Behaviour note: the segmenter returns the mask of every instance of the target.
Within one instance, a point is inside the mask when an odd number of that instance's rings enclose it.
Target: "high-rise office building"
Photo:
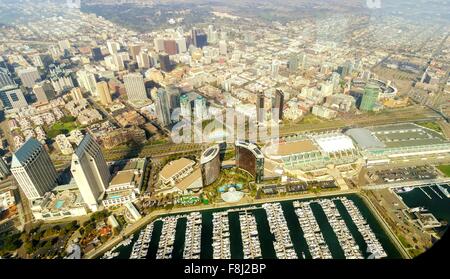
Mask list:
[[[31,138],[13,154],[11,165],[11,171],[21,189],[25,194],[28,200],[33,200],[41,198],[45,193],[52,190],[57,184],[57,172],[48,154],[42,145],[35,139]]]
[[[273,78],[277,78],[279,73],[279,69],[280,63],[278,60],[274,60],[272,61],[271,70],[271,75]]]
[[[78,87],[76,87],[71,90],[70,94],[73,100],[79,101],[80,100],[84,98],[80,88]]]
[[[148,99],[145,87],[143,76],[139,73],[133,73],[126,75],[123,77],[124,83],[128,98],[129,101],[133,101],[146,100]]]
[[[9,71],[5,68],[1,68],[0,66],[0,89],[6,86],[11,85],[15,85],[15,83],[11,77],[11,75]]]
[[[160,67],[162,71],[166,72],[170,72],[172,69],[172,67],[170,59],[168,54],[163,54],[165,53],[159,55],[159,57]]]
[[[283,116],[284,98],[284,94],[280,89],[276,89],[275,93],[275,97],[272,100],[272,105],[273,113],[275,113],[275,115],[274,116],[278,118],[276,119],[272,119],[280,121],[283,120]]]
[[[257,95],[256,103],[257,121],[259,123],[264,123],[265,119],[264,99],[264,93],[262,92],[258,92]]]
[[[74,86],[72,79],[70,76],[64,76],[54,79],[52,79],[51,82],[53,87],[57,93],[60,93],[66,90],[73,88]]]
[[[51,82],[47,80],[44,81],[39,83],[34,86],[33,87],[33,91],[37,99],[37,102],[42,104],[47,103],[51,100],[55,98],[55,91],[53,87]]]
[[[91,49],[92,57],[94,61],[101,61],[103,59],[103,55],[100,47],[95,47]]]
[[[227,42],[223,40],[222,40],[220,41],[219,42],[219,51],[220,55],[227,55]]]
[[[85,70],[81,70],[77,72],[77,79],[80,86],[81,87],[88,91],[93,97],[97,96],[96,87],[96,82],[97,84],[96,78],[94,74],[88,71]]]
[[[101,81],[97,83],[96,88],[99,97],[102,105],[106,106],[112,103],[112,100],[108,84],[106,81]]]
[[[301,69],[305,69],[307,64],[307,55],[304,53],[303,53],[299,55],[299,66]]]
[[[92,211],[97,211],[100,200],[102,199],[110,180],[110,172],[103,155],[100,147],[91,135],[87,134],[80,143],[72,156],[71,169],[72,174],[82,196],[84,201]]]
[[[159,121],[163,126],[167,126],[170,125],[171,121],[170,115],[169,100],[167,93],[162,87],[157,90],[155,103],[156,113]]]
[[[373,83],[368,83],[364,89],[364,92],[361,103],[360,108],[361,111],[367,111],[365,112],[373,111],[374,108],[379,97],[380,91],[380,90],[379,86]]]
[[[0,99],[2,102],[4,107],[10,109],[17,109],[29,106],[25,98],[22,90],[16,85],[10,85],[0,89]]]
[[[138,64],[138,67],[142,69],[146,69],[151,67],[150,58],[147,52],[141,50],[141,51],[138,55],[136,59]]]
[[[192,112],[192,108],[190,100],[187,94],[183,94],[185,95],[180,96],[180,102],[181,116],[184,118],[190,119],[191,117]]]
[[[191,39],[193,44],[198,48],[202,48],[207,45],[207,36],[205,33],[201,32],[195,28],[193,28],[191,32]]]
[[[108,41],[107,43],[107,47],[109,52],[111,55],[116,54],[117,54],[120,49],[120,44],[119,44],[116,42]]]
[[[174,55],[178,53],[178,49],[177,44],[175,40],[164,40],[164,50],[167,54],[172,55]]]
[[[7,177],[11,174],[10,170],[7,165],[5,161],[0,156],[0,178],[2,179]]]
[[[37,80],[38,82],[41,78],[37,68],[33,67],[26,67],[28,68],[17,69],[17,74],[21,81],[24,87],[31,88],[36,84]]]
[[[136,61],[137,57],[141,50],[142,46],[143,45],[137,44],[133,44],[129,46],[129,55],[131,56],[132,60]]]
[[[171,111],[172,113],[175,109],[180,108],[180,91],[177,87],[173,85],[168,85],[170,86],[166,86],[165,90],[166,90],[168,96],[170,112]]]
[[[288,61],[288,68],[290,72],[294,72],[298,69],[299,65],[299,61],[297,55],[295,54],[291,54]]]
[[[208,115],[206,101],[205,97],[199,96],[195,99],[194,104],[195,115],[196,119],[200,120],[202,119],[206,119]]]
[[[154,47],[157,52],[165,51],[164,50],[164,39],[159,37],[158,37],[154,39]]]
[[[187,51],[186,38],[182,36],[180,37],[175,39],[177,46],[179,54],[180,53],[185,53]]]

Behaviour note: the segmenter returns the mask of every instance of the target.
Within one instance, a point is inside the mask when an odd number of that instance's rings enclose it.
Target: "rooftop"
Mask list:
[[[163,168],[160,173],[160,176],[165,179],[168,179],[183,169],[190,165],[194,166],[195,162],[186,158],[180,158],[182,159],[175,160],[170,162],[166,165]]]
[[[197,168],[195,171],[179,182],[176,186],[176,187],[182,191],[183,191],[190,187],[192,184],[194,182],[202,177],[200,168]]]
[[[110,185],[130,184],[134,181],[134,179],[135,174],[134,170],[125,170],[123,171],[119,171],[112,179],[110,183]]]
[[[11,168],[21,166],[26,163],[26,162],[33,154],[34,153],[42,147],[42,145],[35,138],[31,138],[20,147],[14,154],[12,159]]]
[[[298,141],[281,143],[277,145],[272,145],[269,148],[273,150],[273,155],[285,156],[295,154],[307,152],[317,151],[318,149],[311,140],[300,140],[302,141]]]

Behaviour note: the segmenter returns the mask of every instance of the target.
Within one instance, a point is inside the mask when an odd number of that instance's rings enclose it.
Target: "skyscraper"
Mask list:
[[[288,61],[288,68],[290,72],[294,72],[298,69],[299,65],[299,61],[297,55],[295,54],[291,54]]]
[[[181,116],[184,118],[189,119],[191,118],[192,108],[191,103],[189,99],[188,95],[184,94],[185,95],[180,96],[180,102]]]
[[[159,88],[157,91],[155,103],[156,111],[159,122],[164,126],[166,126],[170,125],[171,121],[170,115],[169,100],[167,94],[167,93],[163,88]]]
[[[47,103],[55,97],[55,92],[53,87],[50,81],[46,80],[46,81],[41,82],[33,86],[33,91],[36,96],[38,104],[39,103]]]
[[[42,197],[47,192],[52,190],[57,184],[57,172],[48,154],[40,143],[36,139],[31,138],[20,148],[13,155],[11,166],[11,171],[23,192],[24,192],[28,200],[34,200]]]
[[[15,109],[22,108],[28,106],[28,104],[25,98],[22,90],[15,85],[9,85],[11,86],[7,86],[0,89],[0,99],[2,102],[4,107],[10,109]]]
[[[198,120],[206,119],[208,114],[207,111],[206,100],[204,97],[200,96],[199,96],[195,99],[194,104],[195,116],[197,119]]]
[[[175,109],[180,107],[180,91],[177,87],[173,85],[170,85],[165,88],[165,89],[167,93],[169,101],[169,106],[171,111],[175,110]]]
[[[93,96],[99,96],[97,95],[96,86],[96,78],[94,74],[85,70],[81,70],[77,72],[77,79],[80,86],[81,87],[88,91]]]
[[[7,69],[5,68],[0,68],[0,89],[6,86],[11,85],[15,85],[14,81],[12,80],[11,75]]]
[[[178,53],[178,49],[177,44],[175,40],[164,40],[164,50],[167,54],[172,55],[174,55]]]
[[[362,99],[361,105],[360,106],[360,110],[368,112],[373,110],[378,99],[380,93],[380,89],[379,86],[373,83],[368,83],[364,89],[364,93]]]
[[[220,41],[219,42],[219,51],[220,55],[227,55],[227,45],[226,41],[222,40]]]
[[[274,116],[278,118],[276,119],[272,119],[280,121],[283,120],[283,116],[284,98],[284,94],[280,89],[276,89],[275,93],[275,97],[272,100],[272,105],[273,113],[275,113],[275,115]]]
[[[263,123],[265,119],[264,102],[264,93],[262,92],[258,92],[257,95],[256,106],[257,118],[257,122],[259,123]]]
[[[142,45],[137,44],[133,44],[129,46],[129,53],[132,59],[136,61],[137,57],[137,56],[140,52],[142,47]]]
[[[91,49],[92,57],[94,61],[99,61],[103,59],[103,55],[101,51],[101,48],[99,47],[95,47]]]
[[[178,51],[179,53],[183,53],[187,51],[186,40],[186,38],[182,36],[183,37],[176,38],[175,40],[177,44]]]
[[[112,103],[112,100],[110,92],[108,85],[106,81],[101,81],[97,83],[96,88],[99,98],[100,96],[100,101],[102,105],[106,106]]]
[[[138,64],[138,67],[142,69],[142,68],[146,69],[151,67],[149,55],[148,56],[147,52],[141,50],[141,51],[138,55],[136,59]]]
[[[36,83],[36,82],[40,80],[41,77],[39,73],[37,68],[33,67],[27,67],[29,68],[25,68],[17,70],[17,74],[19,78],[20,78],[23,85],[24,86],[28,88],[32,88]]]
[[[72,174],[79,189],[84,201],[92,211],[97,211],[99,203],[102,198],[110,180],[110,172],[102,153],[99,145],[94,140],[91,135],[87,134],[80,143],[75,152],[72,156],[71,169]]]
[[[84,98],[80,88],[78,87],[76,87],[71,90],[70,94],[73,100],[77,100],[78,101]]]
[[[7,165],[5,161],[0,156],[0,177],[1,179],[5,178],[11,174],[10,170]]]
[[[199,31],[195,28],[193,28],[191,32],[191,39],[195,47],[196,46],[198,48],[202,48],[207,45],[207,35],[204,33]]]
[[[143,77],[140,73],[132,73],[127,75],[123,76],[126,92],[127,92],[128,100],[131,101],[148,100]]]
[[[279,73],[279,68],[280,62],[278,60],[274,60],[272,61],[271,70],[271,74],[273,78],[277,78]]]
[[[116,54],[117,54],[120,49],[120,45],[118,43],[110,41],[107,42],[107,47],[109,52],[111,55]]]
[[[170,72],[172,69],[171,61],[170,60],[169,55],[165,54],[160,54],[159,57],[160,67],[162,71],[166,72]]]

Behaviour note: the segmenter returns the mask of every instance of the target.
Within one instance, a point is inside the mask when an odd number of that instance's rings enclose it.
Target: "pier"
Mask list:
[[[429,199],[433,199],[432,198],[423,188],[424,187],[419,187],[419,188]]]
[[[265,210],[268,217],[269,227],[270,225],[270,231],[275,235],[274,247],[276,254],[277,258],[282,259],[299,259],[294,249],[287,225],[281,205],[282,204],[276,203],[270,204],[263,204],[262,206]]]

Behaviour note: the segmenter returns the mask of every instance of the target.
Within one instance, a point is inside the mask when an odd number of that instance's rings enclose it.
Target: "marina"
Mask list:
[[[421,185],[408,192],[399,192],[395,189],[394,191],[407,207],[412,210],[419,207],[422,211],[426,211],[432,214],[439,221],[445,225],[440,229],[446,230],[450,221],[450,202],[449,204],[450,197],[449,193],[450,187],[450,183],[437,183],[427,184]]]
[[[196,259],[259,259],[263,258],[296,259],[319,259],[346,258],[350,259],[371,258],[400,258],[399,254],[383,230],[362,200],[356,195],[350,195],[318,199],[297,200],[242,207],[202,211],[185,214],[161,216],[125,241],[133,244],[118,246],[105,254],[102,258],[165,259],[175,258]]]

